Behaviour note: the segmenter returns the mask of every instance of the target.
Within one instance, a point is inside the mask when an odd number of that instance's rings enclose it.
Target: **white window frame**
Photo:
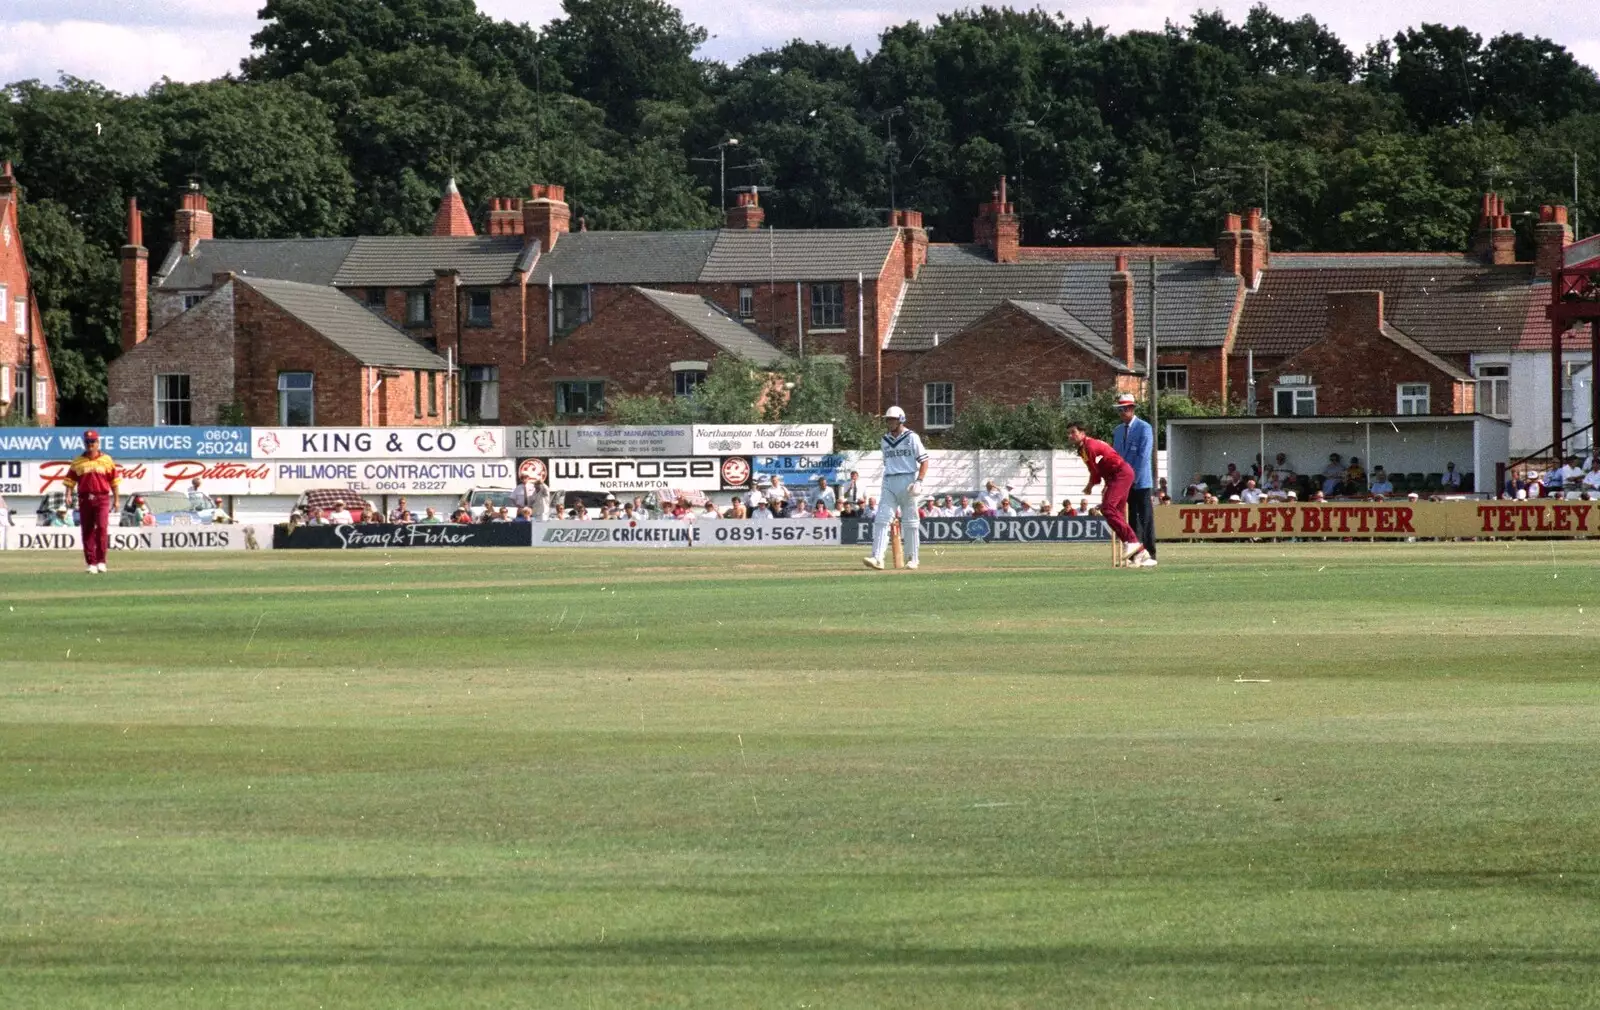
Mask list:
[[[0,405],[8,405],[12,398],[12,369],[10,365],[0,365]]]
[[[1475,394],[1476,412],[1500,418],[1510,417],[1509,395],[1510,391],[1510,364],[1505,362],[1483,362],[1474,366],[1474,376],[1477,383]],[[1499,406],[1501,410],[1485,409],[1486,406]]]
[[[187,373],[158,373],[153,378],[154,413],[152,419],[155,426],[181,425],[193,425],[193,384],[191,376]],[[163,404],[187,403],[188,421],[164,421]],[[163,397],[163,379],[183,379],[183,391],[186,395],[180,399],[169,396]]]
[[[1317,387],[1308,385],[1275,385],[1273,389],[1273,416],[1317,416]],[[1280,410],[1280,396],[1291,393],[1290,411],[1286,413]],[[1302,410],[1301,406],[1309,406],[1309,410]]]
[[[809,319],[812,332],[846,329],[846,320],[844,306],[844,290],[845,286],[843,282],[814,282],[809,285],[810,291],[809,300],[810,304]],[[835,291],[838,295],[837,301],[830,297]]]
[[[406,307],[405,324],[409,326],[422,327],[432,325],[433,319],[432,291],[425,289],[411,289],[406,292]]]
[[[49,383],[45,378],[36,378],[34,384],[34,412],[36,416],[43,416],[48,410]]]
[[[1185,365],[1158,365],[1156,372],[1156,383],[1158,392],[1169,392],[1187,396],[1189,392],[1189,367]],[[1173,382],[1174,378],[1182,381]]]
[[[590,321],[592,317],[592,292],[589,285],[558,285],[553,287],[552,308],[554,323],[554,334],[565,335]],[[564,295],[569,300],[576,300],[578,305],[564,304]],[[575,307],[578,318],[570,318]],[[574,292],[579,296],[575,299],[570,298]]]
[[[308,419],[305,426],[314,426],[316,422],[315,395],[315,381],[314,372],[302,371],[281,371],[278,375],[278,416],[279,426],[284,427],[299,426],[289,424],[288,394],[307,393],[310,399]],[[291,377],[305,376],[310,380],[306,386],[289,386],[286,381]]]
[[[1079,402],[1093,398],[1093,383],[1088,380],[1065,380],[1060,385],[1060,400],[1064,404]],[[1082,387],[1079,391],[1073,392],[1071,387]]]
[[[25,337],[28,333],[28,304],[25,297],[13,298],[12,305],[15,317],[14,322],[14,330],[17,335]]]
[[[0,284],[0,324],[9,320],[10,302],[8,285]]]
[[[556,391],[555,404],[557,416],[565,417],[594,417],[603,415],[605,408],[605,381],[601,379],[568,379],[555,382]],[[592,388],[584,392],[589,393],[594,387],[598,387],[598,395],[591,397],[595,405],[593,409],[587,408],[581,411],[564,410],[564,402],[571,386],[582,385]]]
[[[755,288],[746,286],[738,288],[738,316],[743,319],[753,318],[755,314]]]
[[[1417,382],[1403,382],[1396,385],[1396,414],[1404,416],[1426,415],[1430,413],[1431,403],[1431,388],[1429,384]]]
[[[925,384],[923,398],[923,426],[925,430],[937,430],[951,428],[954,422],[955,406],[955,384],[951,382],[930,382]]]

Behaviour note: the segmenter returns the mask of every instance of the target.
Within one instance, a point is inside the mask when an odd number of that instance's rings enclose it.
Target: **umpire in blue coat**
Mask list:
[[[1133,470],[1134,480],[1128,498],[1128,521],[1151,557],[1156,557],[1156,546],[1152,498],[1153,484],[1153,463],[1155,448],[1154,432],[1150,424],[1135,415],[1136,401],[1131,394],[1121,394],[1114,403],[1122,421],[1113,430],[1112,445]]]

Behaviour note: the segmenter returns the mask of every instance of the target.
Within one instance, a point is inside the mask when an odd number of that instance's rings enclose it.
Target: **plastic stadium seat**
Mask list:
[[[1464,493],[1473,493],[1475,489],[1474,473],[1470,472],[1466,472],[1461,474],[1461,481],[1460,490]]]
[[[1432,491],[1436,491],[1441,488],[1443,473],[1440,472],[1436,473],[1429,473],[1427,476],[1427,490]]]
[[[1425,488],[1425,474],[1418,472],[1411,472],[1406,475],[1407,482],[1411,489],[1420,492]]]
[[[1408,478],[1406,474],[1397,472],[1389,475],[1392,484],[1397,494],[1403,494],[1407,493],[1412,489]]]

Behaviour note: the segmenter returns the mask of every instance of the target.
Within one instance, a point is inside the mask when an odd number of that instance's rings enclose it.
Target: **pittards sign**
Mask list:
[[[271,465],[252,461],[204,460],[175,460],[157,461],[132,460],[117,463],[116,469],[122,493],[187,490],[194,479],[201,480],[200,490],[210,495],[261,495],[274,493],[275,487]],[[0,493],[39,495],[65,490],[65,480],[71,465],[71,460],[50,460],[41,462],[0,460]]]

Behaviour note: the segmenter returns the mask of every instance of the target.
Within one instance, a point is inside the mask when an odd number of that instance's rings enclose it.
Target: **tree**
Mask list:
[[[641,121],[640,102],[661,101],[694,107],[705,99],[705,70],[694,58],[694,52],[709,37],[703,28],[686,23],[677,9],[661,0],[563,0],[564,17],[555,20],[545,27],[544,39],[554,60],[571,83],[573,94],[605,110],[609,127],[626,133]]]
[[[1471,119],[1479,110],[1482,88],[1480,61],[1483,38],[1465,28],[1425,23],[1416,29],[1408,29],[1396,35],[1394,41],[1396,56],[1391,82],[1413,124],[1421,129],[1455,125]]]
[[[24,237],[33,291],[39,308],[57,386],[57,422],[66,424],[95,423],[104,418],[107,394],[107,362],[118,350],[120,310],[118,261],[104,246],[88,241],[68,210],[54,200],[28,200],[19,204],[19,228]]]

